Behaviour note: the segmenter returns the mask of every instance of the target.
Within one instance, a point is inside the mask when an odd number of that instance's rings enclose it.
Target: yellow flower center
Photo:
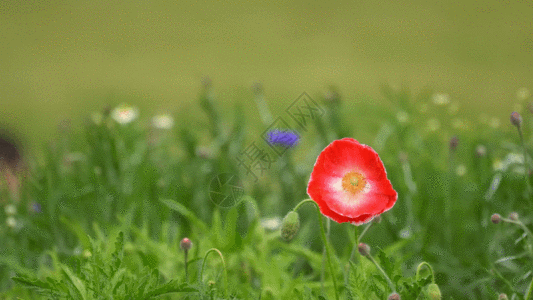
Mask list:
[[[346,173],[342,179],[342,186],[343,190],[355,195],[362,191],[365,187],[367,182],[365,178],[361,173],[353,172],[354,171]]]

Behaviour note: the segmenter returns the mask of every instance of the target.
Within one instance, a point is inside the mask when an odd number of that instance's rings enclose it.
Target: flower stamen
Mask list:
[[[352,171],[353,172],[350,172],[346,173],[342,179],[342,186],[343,190],[355,196],[356,195],[364,189],[367,183],[365,177],[360,173]]]

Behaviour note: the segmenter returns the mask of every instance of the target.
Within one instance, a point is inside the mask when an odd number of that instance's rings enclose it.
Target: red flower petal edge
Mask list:
[[[322,214],[339,223],[349,222],[353,224],[358,225],[369,222],[374,217],[392,208],[397,199],[397,193],[388,179],[383,163],[376,152],[369,146],[362,144],[352,138],[345,138],[333,142],[324,149],[318,157],[311,174],[307,189],[308,194],[319,206]]]

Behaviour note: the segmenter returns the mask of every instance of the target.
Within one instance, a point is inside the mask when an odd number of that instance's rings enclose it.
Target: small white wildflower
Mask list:
[[[398,120],[400,123],[404,123],[408,121],[409,119],[409,115],[404,111],[399,111],[396,116]]]
[[[433,119],[428,120],[427,124],[427,128],[431,131],[437,131],[440,127],[440,123],[437,119],[431,118]]]
[[[273,217],[271,218],[262,218],[260,222],[262,227],[268,230],[274,231],[275,230],[276,230],[281,226],[282,220],[280,217]]]
[[[6,215],[10,215],[8,216],[15,215],[17,213],[17,209],[15,205],[11,204],[5,206],[5,211]]]
[[[524,162],[524,158],[522,154],[516,153],[508,153],[504,160],[507,167],[511,165],[517,164],[522,165]]]
[[[530,97],[531,94],[530,93],[529,89],[525,88],[527,87],[523,87],[519,89],[518,88],[516,95],[519,101],[522,101]]]
[[[11,228],[15,228],[17,224],[16,219],[13,217],[11,216],[6,219],[6,225]]]
[[[466,174],[467,170],[465,166],[461,164],[462,165],[458,165],[456,169],[456,174],[460,177],[464,176]]]
[[[122,124],[126,124],[131,122],[135,120],[138,116],[138,109],[135,107],[124,104],[121,104],[121,105],[117,107],[111,112],[111,116],[117,123]]]
[[[444,93],[438,93],[433,95],[432,100],[435,105],[447,105],[450,101],[449,95]]]
[[[497,129],[500,125],[500,120],[498,118],[494,117],[492,118],[491,118],[489,122],[489,126],[490,126],[495,129]]]
[[[163,115],[158,115],[153,117],[152,119],[152,123],[155,128],[162,129],[170,129],[173,127],[174,123],[173,117],[167,114],[161,114]]]

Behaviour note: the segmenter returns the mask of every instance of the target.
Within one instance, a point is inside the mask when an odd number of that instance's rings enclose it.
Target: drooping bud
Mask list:
[[[501,219],[501,215],[496,213],[492,215],[491,218],[492,223],[496,224],[500,223]]]
[[[399,294],[397,293],[393,293],[389,295],[388,300],[401,300],[401,298]]]
[[[437,284],[433,283],[428,285],[428,295],[430,300],[441,300],[442,297],[441,292]]]
[[[367,244],[363,243],[360,243],[358,246],[358,250],[361,255],[364,256],[368,256],[370,253],[370,248]]]
[[[519,217],[518,213],[516,212],[511,212],[508,217],[509,219],[514,221],[518,221]]]
[[[187,251],[191,249],[192,245],[192,243],[190,239],[188,238],[183,238],[180,242],[180,248],[185,251]]]
[[[281,231],[281,237],[287,242],[292,240],[296,235],[299,229],[300,225],[299,216],[297,212],[293,211],[290,211],[285,217],[282,222]]]
[[[511,123],[518,128],[520,128],[521,122],[522,124],[522,119],[521,115],[517,112],[512,112],[510,118]]]

